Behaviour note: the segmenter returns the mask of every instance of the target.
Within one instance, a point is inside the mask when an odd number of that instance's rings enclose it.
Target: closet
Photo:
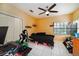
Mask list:
[[[22,30],[22,25],[23,27],[22,23],[23,25],[22,21],[23,20],[19,18],[14,16],[3,13],[0,13],[0,27],[8,27],[6,34],[5,41],[4,39],[4,44],[10,41],[14,41],[19,39],[19,34],[20,34]],[[1,38],[0,40],[1,42]],[[0,32],[0,34],[1,34],[1,33]]]

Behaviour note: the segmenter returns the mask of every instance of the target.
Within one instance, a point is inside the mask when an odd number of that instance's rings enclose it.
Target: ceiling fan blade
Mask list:
[[[48,11],[49,11],[56,6],[55,2],[51,7],[49,7]]]
[[[48,11],[50,12],[57,13],[59,11]]]
[[[43,12],[38,15],[40,15],[46,13],[44,12]]]
[[[44,9],[39,7],[38,9],[45,11],[47,10]]]

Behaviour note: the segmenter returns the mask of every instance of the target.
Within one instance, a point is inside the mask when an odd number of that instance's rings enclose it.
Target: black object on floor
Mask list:
[[[32,40],[29,41],[36,42],[37,42],[41,44],[45,43],[49,46],[54,46],[54,40],[53,42],[54,36],[55,35],[49,35],[45,33],[32,33],[30,37]]]
[[[27,56],[29,52],[30,52],[32,48],[28,47],[24,48],[25,47],[21,47],[19,48],[17,53],[21,55],[22,56]]]
[[[2,46],[0,46],[0,56],[2,56],[8,52],[11,48],[16,48],[16,45],[10,44],[12,43],[8,43]]]
[[[66,39],[63,43],[67,49],[69,53],[73,54],[71,53],[73,53],[73,48],[72,41],[71,37],[70,37],[66,38]]]

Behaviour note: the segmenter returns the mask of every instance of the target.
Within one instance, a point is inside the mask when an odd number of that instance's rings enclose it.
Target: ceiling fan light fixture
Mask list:
[[[45,14],[49,14],[49,10],[48,12],[47,10]]]
[[[45,14],[48,16],[49,16],[49,14]]]

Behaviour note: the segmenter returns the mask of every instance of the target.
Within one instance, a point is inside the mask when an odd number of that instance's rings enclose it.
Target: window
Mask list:
[[[66,31],[67,23],[54,23],[54,34],[66,34]]]

